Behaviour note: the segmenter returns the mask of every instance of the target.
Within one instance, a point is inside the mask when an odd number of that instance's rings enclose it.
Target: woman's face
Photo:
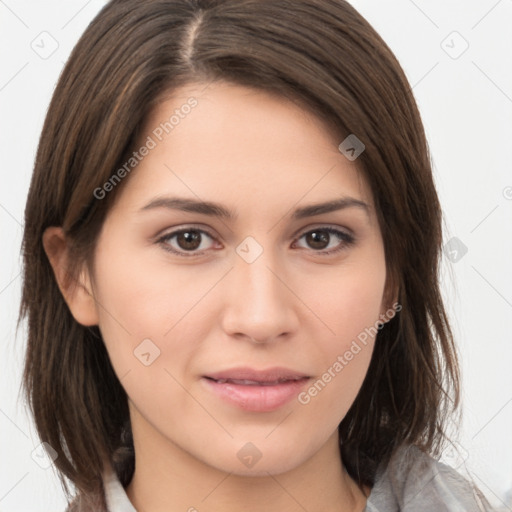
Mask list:
[[[386,275],[383,243],[369,189],[354,165],[337,147],[341,143],[325,125],[285,100],[239,86],[215,83],[207,87],[195,84],[181,89],[152,112],[140,138],[136,158],[139,164],[132,170],[130,161],[116,177],[128,180],[107,217],[98,240],[92,282],[98,323],[114,368],[128,396],[136,447],[157,454],[180,452],[212,467],[237,474],[279,473],[295,468],[326,446],[337,434],[337,428],[357,395],[368,368],[374,343],[376,323],[390,307],[383,300]],[[118,180],[98,191],[98,197],[117,185]],[[343,199],[346,204],[330,208],[322,206]]]

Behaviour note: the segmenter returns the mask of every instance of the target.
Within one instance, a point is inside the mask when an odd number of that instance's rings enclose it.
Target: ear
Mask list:
[[[63,230],[61,227],[52,226],[47,228],[44,232],[42,238],[43,246],[52,267],[59,288],[73,316],[77,322],[85,326],[89,326],[98,325],[98,317],[96,303],[93,294],[89,272],[85,264],[77,277],[73,276],[68,272],[69,264],[69,245]]]

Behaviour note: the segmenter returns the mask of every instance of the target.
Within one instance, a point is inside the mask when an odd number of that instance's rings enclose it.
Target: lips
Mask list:
[[[240,379],[211,379],[216,382],[222,384],[228,383],[240,385],[257,386],[270,386],[277,385],[281,384],[285,382],[300,380],[300,378],[294,379],[283,378],[278,380],[268,381]]]
[[[306,374],[285,368],[278,367],[265,370],[259,370],[248,368],[238,368],[205,375],[202,379],[208,390],[224,401],[243,410],[257,412],[270,412],[282,407],[297,395],[311,377]]]
[[[275,367],[265,370],[258,370],[250,368],[236,368],[206,375],[204,377],[219,381],[249,381],[260,384],[271,383],[278,383],[293,380],[298,380],[309,376],[306,374],[285,368],[281,367]]]

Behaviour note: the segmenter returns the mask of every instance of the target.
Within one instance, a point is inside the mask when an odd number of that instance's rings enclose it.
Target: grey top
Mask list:
[[[414,446],[409,446],[398,451],[386,467],[379,470],[373,487],[363,512],[433,512],[495,512],[474,483],[464,477],[456,470],[434,459]],[[110,470],[104,475],[105,495],[109,512],[137,512],[131,503],[115,472]]]

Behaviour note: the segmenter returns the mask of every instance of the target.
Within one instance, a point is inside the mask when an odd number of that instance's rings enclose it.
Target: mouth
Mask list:
[[[249,368],[239,368],[202,376],[202,380],[209,391],[214,393],[217,397],[233,406],[246,411],[259,412],[269,412],[279,409],[294,398],[311,378],[306,374],[283,368],[274,368],[267,370],[257,370]]]
[[[209,377],[204,377],[206,378],[220,384],[224,384],[229,383],[238,385],[251,386],[274,386],[289,382],[296,382],[300,380],[306,379],[309,377],[287,378],[283,378],[271,381],[256,380],[238,379],[216,379]]]

